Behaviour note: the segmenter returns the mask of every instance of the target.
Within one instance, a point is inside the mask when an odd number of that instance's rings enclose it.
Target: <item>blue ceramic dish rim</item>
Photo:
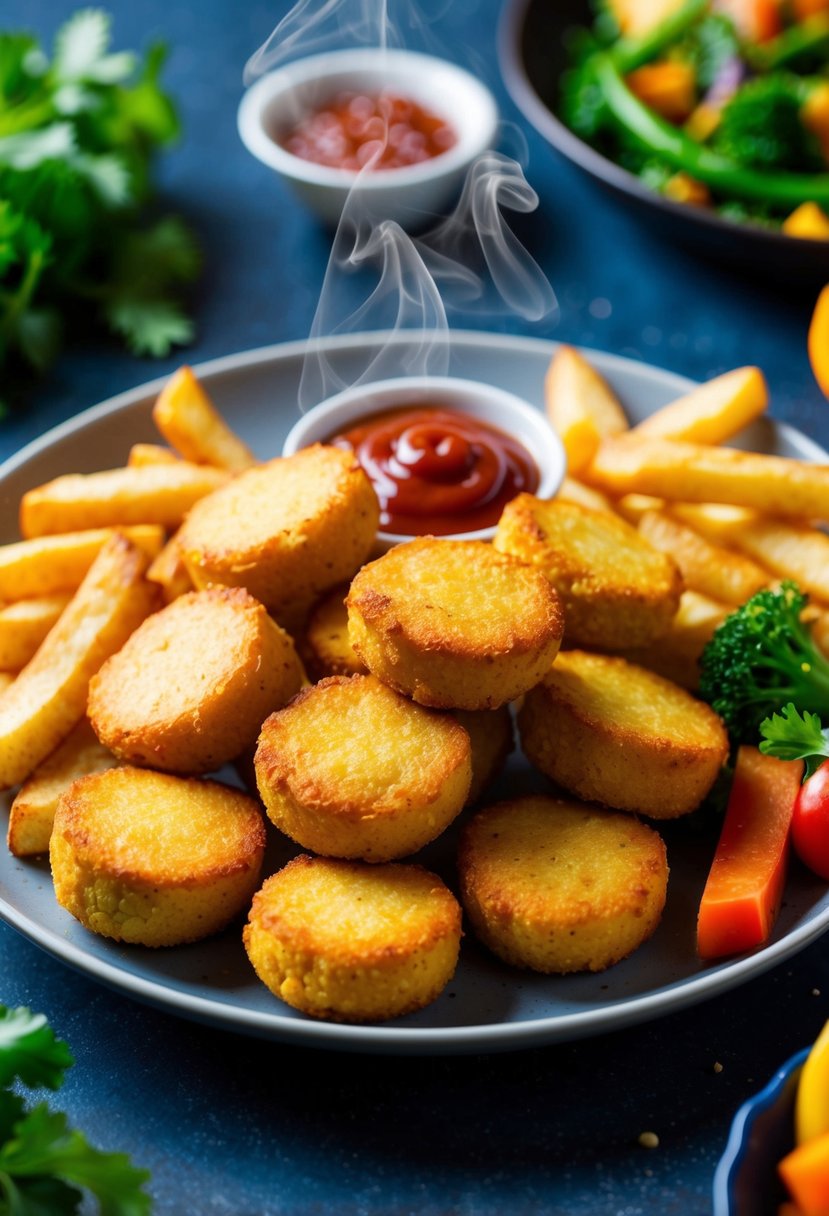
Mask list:
[[[786,1061],[774,1074],[764,1088],[744,1102],[734,1116],[726,1146],[715,1173],[713,1187],[714,1216],[737,1216],[735,1189],[738,1174],[746,1155],[750,1136],[756,1120],[779,1100],[784,1088],[791,1078],[802,1066],[811,1050],[807,1047],[800,1050]]]

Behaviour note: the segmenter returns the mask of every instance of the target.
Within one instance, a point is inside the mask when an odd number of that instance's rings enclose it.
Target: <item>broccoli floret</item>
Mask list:
[[[792,581],[785,581],[778,588],[761,590],[723,621],[704,650],[701,659],[700,694],[724,720],[734,743],[757,743],[762,722],[791,701],[801,712],[808,711],[829,719],[829,662],[813,641],[810,629],[800,618],[808,599]]]
[[[582,139],[593,142],[607,126],[609,117],[603,92],[596,78],[592,62],[589,58],[582,64],[569,69],[562,75],[560,108],[562,120]]]
[[[740,44],[733,22],[723,15],[709,13],[693,26],[678,47],[681,57],[688,59],[694,67],[698,88],[705,93],[719,78],[726,64],[740,56]]]
[[[802,82],[796,77],[787,73],[776,72],[769,75],[753,78],[740,87],[723,108],[715,140],[717,150],[743,165],[767,170],[776,169],[816,172],[823,168],[820,150],[814,135],[805,128],[801,120],[801,108],[804,98]]]

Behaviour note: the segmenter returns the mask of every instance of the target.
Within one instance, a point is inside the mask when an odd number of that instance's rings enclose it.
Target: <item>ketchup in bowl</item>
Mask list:
[[[399,535],[445,535],[475,531],[496,524],[506,503],[521,491],[535,492],[541,479],[536,463],[523,445],[506,433],[476,417],[437,405],[397,408],[370,415],[351,428],[331,438],[328,442],[352,449],[373,484],[381,504],[380,527]]]
[[[286,151],[305,160],[330,167],[358,171],[371,162],[371,169],[391,169],[409,166],[429,160],[448,150],[457,142],[457,134],[445,120],[411,100],[388,92],[372,95],[343,91],[309,114],[277,140]]]

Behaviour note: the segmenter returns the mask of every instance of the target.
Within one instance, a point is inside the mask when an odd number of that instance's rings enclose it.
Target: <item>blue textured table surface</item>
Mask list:
[[[734,1111],[793,1051],[811,1041],[829,1014],[829,959],[822,943],[737,991],[650,1025],[566,1046],[509,1055],[435,1060],[348,1056],[258,1043],[190,1024],[116,996],[64,967],[8,928],[0,925],[0,1002],[43,1010],[78,1059],[61,1097],[72,1119],[103,1147],[126,1148],[152,1172],[157,1213],[252,1216],[323,1213],[390,1215],[537,1213],[588,1216],[710,1212],[711,1179]],[[768,374],[775,417],[795,423],[817,440],[829,439],[825,410],[808,368],[804,338],[813,299],[805,292],[749,282],[656,239],[642,222],[577,175],[528,130],[529,178],[542,199],[538,213],[521,231],[559,295],[560,315],[535,330],[510,320],[502,328],[628,354],[701,380],[740,363],[758,363]],[[239,142],[234,125],[244,63],[287,9],[288,4],[115,0],[117,46],[140,46],[159,35],[172,46],[166,81],[180,100],[186,137],[160,168],[165,201],[197,226],[207,254],[207,270],[196,299],[198,338],[186,357],[191,361],[308,335],[331,239]],[[0,428],[1,457],[80,409],[175,367],[179,359],[149,365],[104,344],[68,352],[50,379],[36,390],[31,409]],[[474,67],[496,91],[506,119],[521,123],[499,82],[495,45],[498,0],[452,0],[436,26],[446,56]],[[47,40],[73,7],[64,0],[26,0],[25,21]],[[637,1141],[644,1129],[658,1133],[659,1147],[647,1151]],[[472,313],[453,320],[464,328],[491,328]]]

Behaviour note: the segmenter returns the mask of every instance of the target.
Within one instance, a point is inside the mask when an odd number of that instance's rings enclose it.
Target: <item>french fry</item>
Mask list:
[[[10,853],[19,857],[34,855],[48,851],[57,802],[62,792],[77,778],[119,765],[116,757],[98,741],[88,721],[84,717],[58,748],[40,764],[20,789],[11,804],[7,840]]]
[[[671,555],[678,565],[686,587],[710,598],[734,606],[739,606],[770,581],[767,571],[745,556],[711,543],[686,525],[674,519],[665,512],[650,511],[643,514],[638,523],[639,533],[656,548]]]
[[[693,692],[697,689],[699,681],[699,660],[705,646],[718,626],[733,609],[730,605],[716,601],[693,590],[687,590],[682,594],[679,607],[667,633],[645,647],[625,652],[625,658],[648,668]]]
[[[548,418],[561,439],[565,449],[569,473],[575,477],[590,462],[603,436],[618,434],[627,430],[629,425],[623,408],[605,380],[580,353],[570,346],[561,346],[553,357],[545,377],[545,409]]]
[[[726,442],[766,410],[768,402],[768,389],[762,373],[758,368],[749,366],[733,370],[706,382],[675,401],[656,411],[632,428],[632,434],[712,445]]]
[[[89,681],[108,656],[117,651],[157,603],[158,589],[143,577],[148,563],[146,555],[127,539],[117,534],[106,542],[70,603],[35,655],[0,699],[0,788],[10,787],[25,779],[66,737],[85,712]]]
[[[257,462],[245,444],[229,428],[219,414],[200,382],[188,366],[182,366],[168,381],[154,405],[153,419],[161,434],[186,460],[239,472]]]
[[[0,600],[12,601],[42,597],[76,590],[102,547],[113,536],[113,528],[101,528],[41,537],[0,546]],[[165,530],[157,525],[139,525],[122,529],[123,534],[152,559],[160,552],[164,544]]]
[[[144,467],[148,465],[173,464],[179,460],[178,456],[168,448],[158,444],[146,443],[135,443],[130,449],[127,461],[127,467]]]
[[[829,519],[829,465],[809,463],[781,456],[753,453],[735,449],[631,435],[603,440],[594,460],[583,476],[588,483],[614,496],[636,491],[682,502],[716,502],[751,507],[775,515],[799,519]]]
[[[747,523],[734,538],[734,546],[762,563],[779,578],[795,580],[804,591],[825,601],[829,601],[829,535],[816,528],[759,517]]]
[[[728,546],[746,525],[758,517],[758,512],[749,508],[713,503],[673,503],[667,508],[674,517],[686,523],[713,543]]]
[[[628,493],[615,501],[615,509],[628,522],[636,526],[644,514],[651,511],[659,511],[664,509],[664,500],[649,495],[634,493]]]
[[[24,494],[20,510],[20,528],[24,537],[29,538],[84,529],[141,524],[156,524],[169,529],[175,529],[194,503],[225,483],[227,475],[224,471],[183,461],[174,464],[114,469],[90,474],[67,474]]]
[[[614,504],[603,494],[571,477],[565,477],[556,496],[561,499],[593,510],[614,511]]]
[[[161,587],[164,603],[170,603],[181,595],[193,590],[193,584],[182,557],[175,534],[153,561],[148,569],[147,578]]]
[[[4,671],[0,671],[0,697],[2,697],[3,693],[13,684],[15,677],[14,673]]]
[[[0,611],[0,670],[17,672],[27,664],[60,616],[71,596],[67,593],[22,600],[4,606]]]

